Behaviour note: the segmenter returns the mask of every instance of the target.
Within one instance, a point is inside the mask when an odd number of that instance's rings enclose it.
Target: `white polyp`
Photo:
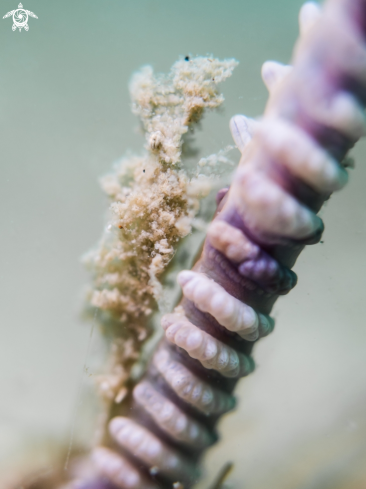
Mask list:
[[[162,317],[162,325],[165,331],[167,340],[183,349],[193,358],[198,360],[205,368],[215,370],[226,377],[233,378],[241,377],[250,373],[253,369],[253,364],[251,360],[241,353],[236,351],[197,327],[190,322],[183,316],[179,314],[168,314]]]
[[[117,486],[122,489],[139,489],[143,487],[147,489],[157,489],[157,486],[146,479],[141,477],[137,469],[128,462],[120,455],[107,448],[99,447],[92,452],[92,460],[100,474],[106,477]]]
[[[200,311],[210,313],[219,323],[230,331],[234,332],[243,338],[252,341],[258,339],[258,317],[254,309],[230,295],[224,288],[202,273],[187,270],[179,273],[177,279],[182,288],[184,296],[193,302]]]
[[[317,3],[313,2],[306,2],[301,8],[299,14],[299,19],[300,35],[302,36],[310,30],[310,29],[315,23],[319,18],[321,14],[321,8]]]
[[[366,119],[364,110],[354,96],[347,92],[339,92],[334,98],[331,103],[329,115],[326,120],[331,126],[339,130],[343,133],[355,139],[358,139],[366,134]]]
[[[274,90],[283,79],[292,71],[293,67],[289,65],[285,65],[281,63],[274,61],[266,61],[262,66],[261,73],[262,79],[265,84],[267,88],[270,92]]]
[[[250,168],[245,166],[239,169],[236,174],[235,185],[232,189],[232,194],[236,201],[237,209],[242,209],[245,214],[245,218],[247,225],[262,232],[297,239],[305,238],[312,235],[318,230],[321,225],[321,219],[311,211],[300,203],[275,182],[271,180],[262,172],[255,169],[251,164]]]
[[[224,392],[212,387],[208,384],[199,378],[183,365],[171,358],[169,351],[165,349],[160,349],[155,354],[153,360],[154,365],[174,392],[183,400],[197,409],[207,415],[212,414],[221,414],[228,411],[234,407],[235,402],[233,397]]]
[[[174,439],[198,449],[206,447],[210,444],[211,440],[209,433],[205,427],[193,420],[182,411],[176,405],[161,394],[147,381],[142,381],[134,388],[133,395],[136,402],[151,416],[162,431],[164,431]]]
[[[357,101],[354,96],[347,92],[343,91],[337,93],[330,101],[319,101],[317,100],[307,106],[309,113],[314,117],[316,121],[335,129],[354,140],[364,136],[366,132],[366,120],[363,107]]]
[[[260,141],[267,149],[275,160],[277,164],[282,165],[288,169],[292,174],[300,178],[305,182],[316,190],[322,192],[331,192],[338,190],[344,186],[348,179],[347,172],[324,150],[308,135],[301,129],[281,119],[265,119],[260,126],[257,133]]]
[[[158,438],[145,428],[128,418],[120,417],[114,417],[109,424],[109,429],[112,436],[118,444],[149,467],[156,467],[159,472],[166,475],[179,478],[184,476],[188,471],[194,471],[194,468],[172,449],[161,442]]]
[[[230,128],[232,136],[236,145],[241,153],[242,153],[247,145],[251,140],[257,123],[254,119],[248,118],[243,115],[236,115],[231,118],[230,123]]]
[[[225,222],[215,218],[210,225],[207,232],[207,236],[212,246],[219,251],[224,254],[227,258],[235,263],[240,263],[249,258],[254,259],[260,251],[259,247],[250,242],[246,236],[238,229]]]

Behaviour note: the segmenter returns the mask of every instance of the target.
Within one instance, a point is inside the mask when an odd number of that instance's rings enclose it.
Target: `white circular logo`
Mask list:
[[[14,11],[13,15],[13,19],[14,25],[18,28],[24,28],[28,21],[28,16],[27,12],[23,9],[18,9]]]

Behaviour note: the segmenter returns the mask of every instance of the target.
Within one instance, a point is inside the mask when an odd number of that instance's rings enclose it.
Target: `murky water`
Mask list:
[[[179,56],[211,53],[218,58],[234,57],[241,62],[231,79],[222,87],[226,100],[223,112],[206,116],[196,140],[202,155],[210,154],[231,143],[228,121],[235,112],[255,116],[262,113],[268,95],[260,79],[260,65],[269,58],[288,63],[297,33],[298,0],[187,0],[183,2],[163,0],[50,2],[29,0],[23,7],[33,11],[39,19],[29,18],[29,32],[12,31],[10,18],[0,21],[0,221],[1,296],[0,319],[0,471],[2,475],[31,465],[47,471],[59,446],[68,445],[73,430],[73,444],[87,445],[91,440],[92,407],[88,392],[96,343],[87,354],[90,328],[78,318],[83,288],[88,279],[80,264],[80,257],[100,237],[106,205],[97,181],[128,148],[139,152],[143,139],[135,130],[136,121],[129,108],[128,82],[132,72],[144,64],[152,64],[156,71],[167,71]],[[230,487],[252,489],[360,489],[366,487],[366,416],[366,330],[363,315],[366,285],[366,191],[365,141],[352,152],[357,161],[347,188],[330,199],[321,214],[327,224],[323,243],[305,250],[295,268],[300,280],[295,290],[275,305],[276,331],[256,347],[257,373],[240,383],[238,409],[221,422],[222,441],[208,453],[206,460],[207,477],[199,487],[206,487],[227,460],[235,464],[229,479]],[[8,0],[1,3],[1,17],[16,7],[16,1]]]

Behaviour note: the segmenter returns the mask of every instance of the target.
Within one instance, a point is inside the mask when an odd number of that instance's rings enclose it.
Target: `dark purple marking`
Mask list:
[[[296,240],[278,235],[272,235],[262,232],[258,229],[253,229],[247,225],[241,213],[233,206],[227,206],[220,215],[220,219],[241,230],[249,240],[258,245],[270,255],[274,255],[274,250],[278,250],[279,247],[283,249],[281,256],[285,256],[290,257],[284,261],[287,266],[291,261],[292,267],[296,259],[292,260],[292,256],[298,256],[304,246],[318,243],[322,236],[324,229],[324,225],[323,221],[320,221],[318,229],[316,229],[314,233],[304,238]]]
[[[354,0],[353,2],[349,2],[347,6],[348,14],[352,19],[352,21],[355,27],[357,26],[360,30],[360,33],[366,41],[366,3],[362,0]]]
[[[221,253],[217,250],[206,240],[201,259],[196,265],[195,270],[207,274],[225,289],[230,295],[247,304],[264,314],[269,314],[276,297],[273,293],[267,292],[259,285],[252,280],[244,276],[239,273],[237,265],[232,263]]]
[[[294,272],[280,264],[264,251],[261,251],[258,257],[254,259],[247,260],[240,264],[238,268],[239,273],[245,277],[255,282],[268,292],[281,295],[287,294],[297,283],[297,277]]]
[[[305,182],[293,174],[285,167],[274,160],[272,160],[268,168],[268,174],[270,178],[291,195],[293,196],[305,206],[309,208],[312,212],[317,213],[325,201],[329,199],[330,195],[329,193],[320,193],[314,189]]]

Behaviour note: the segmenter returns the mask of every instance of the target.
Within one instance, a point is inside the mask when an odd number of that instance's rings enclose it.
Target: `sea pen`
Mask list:
[[[92,457],[101,476],[81,484],[86,488],[145,488],[192,487],[199,476],[199,462],[203,452],[217,440],[215,426],[220,416],[234,406],[233,392],[238,379],[253,371],[254,363],[251,356],[254,342],[272,331],[274,324],[269,315],[277,296],[288,293],[297,281],[291,269],[304,246],[319,242],[324,226],[317,213],[332,192],[341,189],[347,182],[347,152],[365,132],[364,106],[366,102],[366,51],[365,47],[366,5],[365,0],[328,0],[321,13],[315,4],[306,4],[300,14],[302,35],[296,47],[291,68],[271,62],[263,66],[263,78],[271,93],[263,119],[257,123],[239,115],[232,120],[232,133],[243,155],[230,190],[219,193],[217,214],[209,229],[201,256],[192,271],[182,271],[178,278],[184,297],[173,313],[165,316],[162,321],[166,336],[155,353],[144,377],[133,389],[130,415],[114,416],[109,425],[111,437],[108,447],[98,448]]]

